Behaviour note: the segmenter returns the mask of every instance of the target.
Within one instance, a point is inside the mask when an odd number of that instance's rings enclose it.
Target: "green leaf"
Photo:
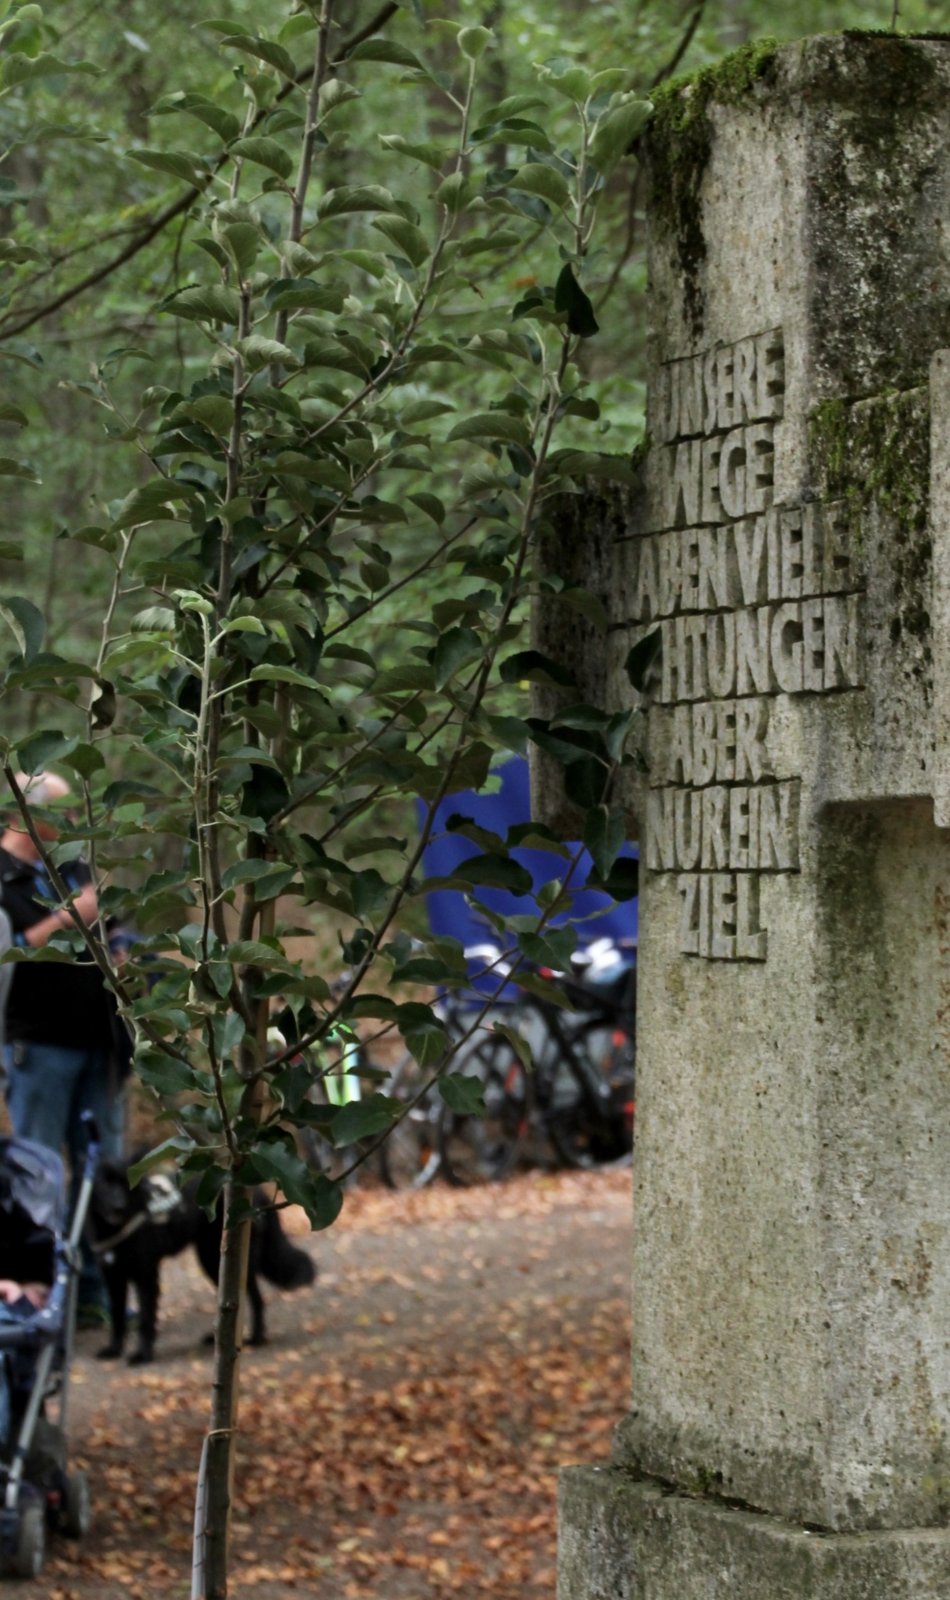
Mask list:
[[[445,177],[436,190],[435,199],[442,204],[451,215],[456,215],[463,207],[470,193],[470,183],[464,172],[456,171]]]
[[[432,143],[410,141],[398,134],[379,135],[379,142],[385,148],[419,161],[437,171],[441,170],[445,160],[445,151],[440,147]]]
[[[240,297],[234,289],[210,287],[188,287],[162,303],[161,309],[172,314],[196,321],[210,321],[236,325],[240,316]]]
[[[278,363],[285,366],[298,367],[302,364],[296,353],[285,344],[276,340],[258,335],[251,335],[236,342],[236,347],[241,353],[250,369],[256,371],[272,363]]]
[[[65,753],[58,758],[63,764],[78,772],[83,778],[89,778],[96,772],[105,769],[105,760],[99,749],[94,745],[84,742],[80,742],[70,751]]]
[[[342,311],[345,298],[343,290],[334,286],[321,285],[311,278],[281,279],[273,284],[267,294],[267,302],[271,309],[282,310],[313,309],[338,314]]]
[[[49,265],[49,258],[37,250],[24,244],[20,244],[9,238],[0,239],[0,260],[11,262],[18,265],[27,262],[35,262],[42,265]]]
[[[592,164],[604,178],[608,177],[649,121],[653,111],[652,102],[631,98],[608,110],[598,119],[589,150],[589,158]]]
[[[346,82],[340,78],[333,77],[326,80],[320,89],[318,103],[318,114],[321,119],[325,118],[340,105],[352,99],[360,97],[360,91],[353,85]]]
[[[23,340],[12,339],[0,344],[0,357],[15,360],[39,369],[43,364],[43,356],[39,349]]]
[[[265,663],[254,667],[249,675],[251,680],[257,682],[263,681],[294,685],[312,690],[322,691],[322,687],[317,680],[292,667]]]
[[[380,1093],[374,1093],[366,1098],[351,1101],[342,1107],[332,1122],[332,1133],[334,1145],[339,1148],[348,1146],[387,1131],[392,1125],[399,1111],[399,1104]]]
[[[605,805],[597,805],[588,814],[585,825],[583,841],[592,858],[599,877],[606,880],[626,839],[626,827],[623,813],[617,807],[609,808]]]
[[[137,1186],[141,1179],[156,1169],[179,1157],[182,1152],[192,1148],[191,1141],[178,1134],[165,1140],[128,1168],[128,1181],[132,1187]]]
[[[493,1034],[500,1035],[505,1038],[526,1070],[531,1071],[533,1067],[533,1056],[530,1042],[514,1027],[504,1023],[494,1022],[492,1030]]]
[[[25,412],[18,406],[11,403],[0,403],[0,422],[9,422],[21,427],[28,425],[29,420]]]
[[[221,632],[227,634],[243,632],[266,636],[267,631],[260,619],[251,615],[234,617],[224,622],[221,627]]]
[[[234,408],[231,401],[224,394],[202,394],[195,400],[190,400],[175,409],[164,425],[168,428],[187,428],[188,422],[197,422],[222,438],[227,438],[234,416]]]
[[[375,219],[371,225],[396,245],[413,266],[419,267],[429,258],[431,251],[429,242],[422,230],[402,217],[393,215]]]
[[[285,180],[290,177],[294,165],[292,156],[275,139],[264,136],[251,136],[236,140],[230,148],[230,154],[239,156],[272,172]]]
[[[516,895],[530,894],[533,884],[530,872],[519,863],[510,858],[492,853],[467,858],[455,868],[454,875],[471,885],[504,889]]]
[[[458,439],[469,439],[477,441],[498,441],[516,443],[528,452],[531,447],[531,434],[527,425],[522,419],[501,411],[491,411],[476,414],[457,423],[448,433],[448,442]]]
[[[559,929],[549,927],[543,935],[528,931],[520,935],[519,946],[526,959],[536,966],[546,966],[557,972],[564,972],[569,969],[572,955],[577,943],[576,932],[573,927]]]
[[[193,187],[200,188],[208,172],[201,172],[202,164],[200,158],[185,152],[156,150],[145,148],[128,151],[129,158],[144,166],[165,173]]]
[[[482,641],[473,630],[460,626],[449,629],[441,635],[434,649],[432,661],[435,687],[440,690],[463,666],[471,664],[482,657],[483,651]]]
[[[596,758],[588,756],[573,760],[566,766],[564,777],[565,791],[569,800],[585,810],[602,803],[608,777],[608,771],[604,764]]]
[[[215,32],[231,37],[240,34],[252,37],[251,29],[232,18],[203,18],[194,26],[211,29]]]
[[[443,503],[437,496],[424,492],[417,492],[410,495],[409,499],[423,511],[437,526],[441,526],[445,519],[446,511]]]
[[[423,63],[411,50],[396,42],[378,37],[362,41],[346,56],[347,62],[370,61],[381,62],[418,70],[429,75]]]
[[[25,598],[15,596],[0,600],[0,615],[14,634],[20,652],[26,662],[30,662],[35,658],[42,646],[45,630],[44,618],[33,602]]]
[[[421,1002],[408,1002],[398,1007],[398,1025],[406,1044],[416,1061],[422,1066],[430,1066],[442,1059],[448,1047],[448,1036],[443,1025],[431,1007]]]
[[[136,1057],[136,1072],[141,1081],[162,1097],[171,1098],[186,1092],[201,1091],[206,1092],[210,1086],[208,1080],[182,1060],[155,1052],[138,1053]]]
[[[552,683],[560,687],[575,687],[573,675],[569,670],[549,657],[535,650],[527,650],[514,653],[502,662],[498,671],[502,682],[511,683],[523,681]]]
[[[640,693],[644,692],[654,664],[658,662],[662,646],[662,629],[656,628],[641,639],[630,649],[625,662],[625,670],[628,678],[634,688]]]
[[[483,1116],[487,1110],[484,1099],[484,1086],[480,1078],[472,1074],[454,1072],[442,1075],[436,1080],[440,1095],[449,1109],[458,1115]]]
[[[484,27],[475,25],[461,28],[457,37],[458,46],[462,54],[471,61],[478,60],[494,41],[494,37],[490,30]]]
[[[232,113],[201,94],[180,92],[164,97],[152,109],[152,115],[183,112],[191,115],[213,130],[227,144],[239,135],[241,127],[239,119]]]
[[[560,172],[542,163],[529,163],[521,168],[511,180],[511,187],[520,191],[538,196],[560,209],[570,201],[570,190],[567,182]]]
[[[547,107],[547,103],[543,96],[536,93],[523,93],[508,97],[492,109],[491,115],[493,121],[498,122],[506,121],[519,116],[525,111],[538,107]]]
[[[239,33],[221,41],[223,48],[236,48],[265,62],[276,69],[286,78],[292,82],[296,80],[296,68],[293,58],[283,46],[268,40]]]
[[[99,74],[100,69],[91,63],[83,61],[66,62],[51,54],[42,52],[35,56],[13,53],[0,60],[0,92],[46,77],[70,73]]]
[[[113,520],[113,527],[119,530],[158,521],[180,520],[181,514],[177,508],[179,503],[194,498],[197,491],[193,485],[179,483],[163,478],[155,478],[132,492],[121,505]]]
[[[390,190],[378,185],[340,187],[326,191],[317,206],[317,216],[322,219],[343,214],[377,212],[398,213],[398,208]]]
[[[408,427],[439,416],[452,413],[456,410],[455,406],[445,401],[434,399],[423,399],[410,402],[402,408],[399,414],[399,420],[403,427]]]
[[[303,1207],[314,1230],[320,1230],[332,1225],[340,1213],[343,1197],[340,1187],[322,1175],[314,1175],[303,1161],[283,1143],[274,1141],[256,1143],[251,1150],[250,1163],[259,1179],[276,1183],[287,1200]]]
[[[619,484],[627,484],[633,487],[641,486],[641,478],[637,471],[631,467],[626,459],[619,456],[600,453],[567,450],[553,453],[549,459],[549,465],[560,473],[579,479],[591,477]]]
[[[570,263],[565,263],[559,275],[555,288],[555,311],[567,313],[567,325],[570,332],[581,337],[589,337],[598,332],[599,328],[590,299],[581,288],[576,279]]]
[[[627,901],[637,897],[639,890],[639,861],[632,857],[621,857],[615,861],[608,875],[604,879],[591,874],[589,881],[590,886],[607,893],[616,901]]]
[[[260,248],[263,241],[261,231],[255,224],[247,222],[233,222],[221,228],[219,237],[235,264],[241,277],[247,277],[253,269]]]
[[[549,82],[562,95],[579,103],[587,99],[591,91],[591,75],[580,66],[570,66],[566,68],[543,68],[540,74],[542,80]]]
[[[13,477],[36,483],[41,481],[37,476],[33,468],[21,461],[12,458],[0,457],[0,477]]]
[[[78,736],[69,737],[57,730],[44,730],[34,735],[18,746],[17,753],[22,771],[30,774],[42,771],[52,762],[60,760],[78,745]]]
[[[472,143],[483,143],[490,142],[507,145],[519,145],[529,147],[534,151],[553,152],[553,147],[548,136],[536,122],[518,118],[493,122],[477,129],[472,135]]]

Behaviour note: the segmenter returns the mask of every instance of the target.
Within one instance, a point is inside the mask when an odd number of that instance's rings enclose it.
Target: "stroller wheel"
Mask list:
[[[66,1536],[75,1539],[82,1539],[88,1534],[91,1524],[91,1499],[88,1479],[85,1471],[77,1470],[66,1477],[60,1516],[60,1527]]]
[[[40,1500],[31,1500],[23,1504],[20,1514],[16,1545],[12,1563],[14,1573],[19,1577],[27,1579],[38,1577],[43,1565],[46,1551],[46,1530],[44,1508]]]

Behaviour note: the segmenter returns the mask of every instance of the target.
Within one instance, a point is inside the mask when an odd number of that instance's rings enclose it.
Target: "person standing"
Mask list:
[[[4,1058],[9,1113],[16,1135],[60,1152],[65,1146],[74,1175],[80,1171],[86,1143],[81,1113],[91,1111],[98,1124],[103,1159],[122,1161],[123,1131],[118,1024],[114,1001],[97,966],[85,951],[64,962],[16,963],[6,1005]],[[10,920],[14,945],[36,949],[46,945],[56,932],[76,926],[68,909],[58,900],[36,847],[17,812],[0,835],[0,901]],[[97,895],[88,866],[78,856],[58,869],[71,893],[73,910],[89,925],[98,917]],[[17,778],[31,806],[44,809],[69,799],[69,784],[56,774],[45,772]],[[91,1321],[104,1297],[98,1272],[90,1258],[80,1279],[79,1302]],[[52,821],[35,818],[36,832],[44,842],[55,843],[59,830]]]

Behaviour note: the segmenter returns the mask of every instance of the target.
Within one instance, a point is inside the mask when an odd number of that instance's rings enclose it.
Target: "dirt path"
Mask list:
[[[602,1458],[627,1400],[629,1173],[522,1176],[502,1189],[459,1192],[439,1187],[409,1199],[373,1192],[352,1196],[337,1227],[306,1242],[321,1267],[317,1289],[292,1297],[269,1293],[271,1344],[246,1353],[243,1371],[242,1445],[234,1527],[234,1600],[434,1600],[445,1595],[490,1595],[496,1600],[550,1600],[554,1592],[554,1491],[558,1465]],[[80,1548],[57,1541],[40,1582],[15,1586],[25,1600],[188,1600],[192,1487],[207,1406],[210,1358],[199,1346],[212,1312],[212,1292],[190,1259],[166,1263],[157,1362],[147,1369],[116,1368],[93,1360],[101,1334],[82,1334],[74,1375],[72,1439],[75,1455],[91,1472],[96,1503],[95,1530]]]

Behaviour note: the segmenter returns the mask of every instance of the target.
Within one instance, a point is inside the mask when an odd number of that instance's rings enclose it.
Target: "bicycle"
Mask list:
[[[571,1014],[533,989],[523,989],[509,1030],[488,1035],[473,1054],[472,1068],[481,1075],[485,1114],[460,1114],[443,1107],[440,1119],[440,1143],[444,1176],[456,1185],[504,1179],[523,1157],[531,1137],[548,1142],[563,1165],[584,1168],[627,1159],[632,1148],[635,1105],[635,966],[628,952],[610,940],[601,940],[578,956],[571,976],[544,968],[531,968],[537,978],[557,985],[577,1007]],[[528,1072],[522,1052],[509,1035],[514,1028],[528,1041],[535,1069]]]
[[[558,1156],[567,1166],[587,1168],[623,1160],[632,1152],[635,1114],[635,963],[622,947],[605,940],[587,950],[570,976],[539,969],[541,978],[556,983],[577,1008],[569,1013],[533,992],[529,1003],[544,1024],[545,1044],[537,1062],[535,1091],[544,1127]]]
[[[496,990],[503,987],[509,969],[501,962],[501,951],[494,945],[482,944],[466,948],[464,955],[473,979],[461,990],[444,992],[434,1006],[452,1043],[452,1057],[434,1070],[421,1068],[408,1052],[401,1058],[384,1090],[389,1096],[407,1102],[407,1107],[380,1150],[380,1162],[383,1179],[393,1188],[422,1188],[443,1169],[445,1140],[440,1132],[446,1108],[438,1083],[446,1068],[486,1078],[491,1089],[491,1074],[487,1069],[493,1047],[492,1036],[483,1034],[476,1024],[494,1011],[498,996],[478,986],[489,984]]]

